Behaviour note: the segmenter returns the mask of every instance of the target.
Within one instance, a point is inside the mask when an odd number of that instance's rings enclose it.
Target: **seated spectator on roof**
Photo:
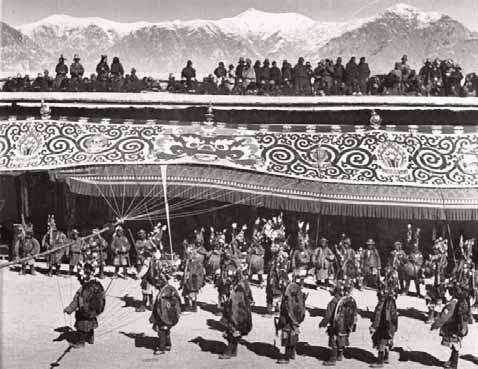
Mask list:
[[[196,71],[193,67],[193,64],[191,60],[188,60],[185,69],[184,67],[181,73],[181,79],[185,80],[186,83],[189,89],[193,88],[193,84],[196,80]]]
[[[70,73],[71,79],[82,79],[85,71],[83,66],[80,62],[80,58],[78,54],[75,54],[73,58],[73,62],[70,67]]]
[[[270,71],[270,81],[274,81],[275,84],[278,85],[282,83],[282,74],[281,70],[277,67],[277,63],[274,59],[274,61],[272,61],[272,65]]]
[[[227,71],[225,67],[224,62],[220,61],[218,65],[214,71],[214,74],[218,81],[218,83],[219,85],[226,76],[227,72]]]

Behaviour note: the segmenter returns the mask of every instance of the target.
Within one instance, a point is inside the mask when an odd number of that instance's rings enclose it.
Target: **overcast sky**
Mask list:
[[[447,14],[459,20],[469,27],[478,31],[478,0],[408,0],[402,1],[390,0],[221,0],[0,0],[2,7],[0,16],[2,20],[14,26],[38,20],[49,15],[61,13],[76,16],[98,16],[119,21],[147,21],[156,22],[165,20],[201,18],[206,19],[216,19],[233,16],[251,7],[265,11],[278,12],[298,12],[317,20],[330,21],[339,21],[351,19],[357,17],[367,17],[379,13],[389,6],[399,2],[404,2],[427,11],[432,10]]]

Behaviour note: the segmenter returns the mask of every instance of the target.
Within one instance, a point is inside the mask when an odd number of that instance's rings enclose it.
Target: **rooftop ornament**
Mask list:
[[[205,120],[203,123],[202,129],[206,135],[212,135],[216,128],[215,125],[215,121],[214,117],[215,117],[213,109],[211,102],[208,107],[207,111],[205,115]]]
[[[41,106],[40,111],[41,119],[43,120],[47,120],[51,118],[51,108],[43,101],[45,100],[41,100]]]
[[[369,120],[371,128],[375,130],[378,130],[382,128],[382,123],[383,121],[380,115],[374,110],[372,110],[370,120]]]

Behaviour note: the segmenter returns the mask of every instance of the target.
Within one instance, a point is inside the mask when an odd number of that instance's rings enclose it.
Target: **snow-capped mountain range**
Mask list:
[[[300,55],[315,64],[319,59],[343,56],[345,62],[352,55],[367,57],[374,72],[379,73],[388,72],[404,52],[410,56],[410,62],[418,67],[425,57],[439,57],[457,59],[466,70],[478,70],[478,35],[448,16],[432,12],[425,12],[405,4],[398,4],[379,15],[347,22],[319,22],[297,13],[267,13],[254,9],[250,9],[234,17],[217,20],[199,20],[152,23],[147,22],[121,23],[99,18],[78,18],[65,15],[53,15],[36,22],[15,28],[0,22],[1,49],[0,69],[4,71],[39,71],[43,68],[53,69],[60,54],[65,55],[69,64],[74,54],[79,53],[88,72],[93,72],[101,54],[118,56],[127,70],[134,66],[140,74],[179,73],[188,58],[193,61],[199,75],[208,75],[220,59],[227,63],[236,63],[240,56],[263,60],[267,57],[280,63],[286,58],[294,64]]]

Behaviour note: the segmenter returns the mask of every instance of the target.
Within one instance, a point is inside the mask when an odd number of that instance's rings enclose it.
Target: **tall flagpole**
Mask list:
[[[168,200],[167,191],[167,165],[162,165],[160,166],[161,170],[161,177],[163,190],[165,207],[166,217],[168,230],[170,249],[171,261],[173,265],[174,262],[173,254],[172,239],[171,232],[170,217]]]

